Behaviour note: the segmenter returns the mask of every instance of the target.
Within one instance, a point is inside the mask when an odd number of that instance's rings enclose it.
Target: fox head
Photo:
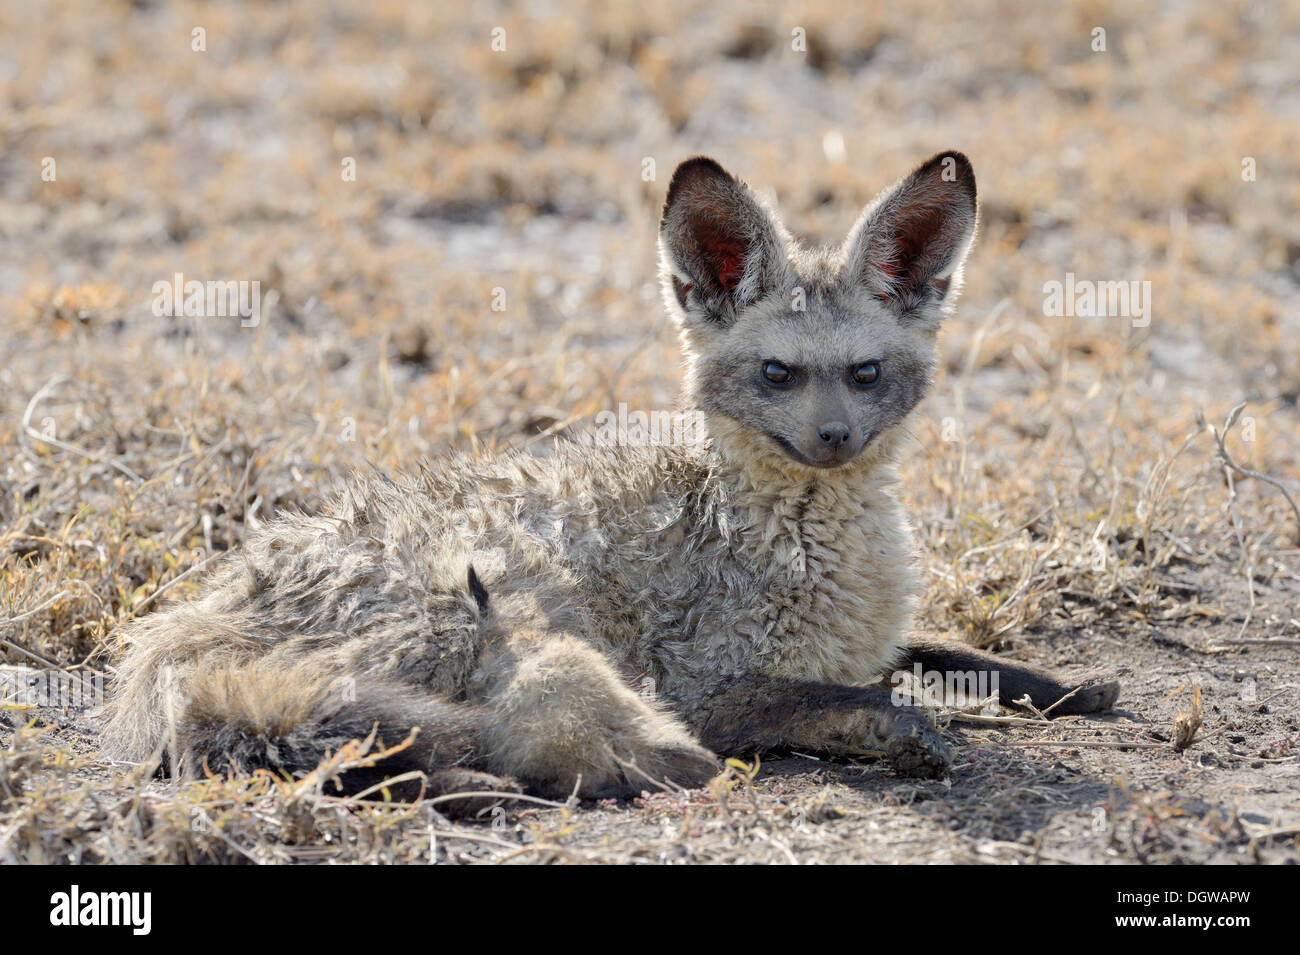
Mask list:
[[[962,264],[976,231],[976,186],[971,163],[959,152],[938,154],[879,196],[865,209],[838,249],[804,250],[747,186],[706,156],[686,160],[674,172],[662,215],[659,240],[662,291],[669,312],[680,325],[688,365],[686,383],[687,401],[707,416],[711,435],[726,454],[775,466],[799,479],[868,467],[896,447],[910,413],[928,390],[937,360],[935,342],[940,320],[951,311],[961,284]]]

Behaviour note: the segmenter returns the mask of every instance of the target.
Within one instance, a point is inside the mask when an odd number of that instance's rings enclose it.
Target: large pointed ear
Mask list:
[[[961,283],[963,262],[975,235],[977,220],[976,189],[973,167],[961,152],[944,152],[933,157],[879,197],[867,208],[845,241],[845,274],[863,283],[872,293],[904,315],[936,321],[955,299]]]
[[[679,164],[670,184],[660,224],[660,266],[665,299],[671,312],[680,309],[680,317],[689,323],[730,324],[738,309],[750,304],[776,286],[786,265],[788,237],[746,186],[708,157],[696,157]]]

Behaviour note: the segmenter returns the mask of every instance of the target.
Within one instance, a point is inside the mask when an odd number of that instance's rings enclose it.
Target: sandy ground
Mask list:
[[[1283,3],[1068,4],[661,4],[417,5],[381,0],[363,4],[64,3],[33,19],[21,3],[0,6],[0,664],[112,674],[120,624],[192,593],[209,560],[240,544],[249,519],[317,502],[351,466],[404,467],[451,450],[538,446],[609,408],[669,408],[679,385],[676,340],[656,301],[653,233],[668,173],[686,155],[708,152],[767,194],[810,241],[837,241],[875,192],[939,149],[965,150],[980,180],[981,226],[959,312],[942,337],[943,367],[903,472],[930,587],[917,625],[1065,670],[1104,665],[1124,674],[1120,708],[1102,718],[992,725],[954,719],[946,729],[959,757],[948,783],[901,780],[876,763],[835,764],[789,753],[697,792],[648,794],[633,804],[513,807],[482,823],[448,823],[427,808],[359,806],[263,778],[175,785],[99,758],[94,721],[76,712],[6,709],[0,719],[0,861],[228,861],[1001,862],[1296,862],[1300,827],[1300,526],[1283,492],[1300,492],[1300,9]],[[260,284],[260,321],[156,314],[154,285],[174,277]],[[1091,318],[1048,314],[1044,282],[1150,281],[1150,314]],[[1174,723],[1200,689],[1201,725],[1189,747],[1174,748]],[[1202,414],[1239,467],[1225,466]]]

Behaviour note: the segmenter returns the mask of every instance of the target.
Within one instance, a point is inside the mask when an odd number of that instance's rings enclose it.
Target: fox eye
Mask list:
[[[769,383],[779,385],[787,385],[793,383],[794,377],[789,368],[775,361],[768,361],[763,364],[762,372],[764,377]]]
[[[863,387],[868,387],[874,385],[880,377],[880,363],[874,362],[868,362],[858,367],[853,371],[852,376],[854,384]]]

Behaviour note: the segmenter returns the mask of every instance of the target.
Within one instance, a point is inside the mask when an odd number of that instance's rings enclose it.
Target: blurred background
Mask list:
[[[919,518],[932,588],[925,623],[989,646],[1053,622],[1072,588],[1098,613],[1150,620],[1187,596],[1164,585],[1175,566],[1266,569],[1294,548],[1295,520],[1274,490],[1248,483],[1233,506],[1207,435],[1182,449],[1202,407],[1213,422],[1247,399],[1252,432],[1228,436],[1240,460],[1293,483],[1298,475],[1300,367],[1300,4],[1276,2],[1055,3],[477,3],[105,2],[0,4],[0,616],[15,620],[4,636],[32,654],[78,664],[101,656],[117,624],[192,586],[191,570],[241,540],[247,520],[314,503],[350,465],[402,466],[447,449],[532,448],[607,408],[668,408],[680,382],[676,334],[661,314],[655,277],[655,226],[668,176],[681,158],[707,152],[775,201],[792,229],[812,241],[837,242],[875,193],[941,148],[966,151],[980,181],[981,223],[961,307],[942,337],[942,379],[922,411],[904,485]],[[1092,280],[1152,282],[1151,322],[1044,315],[1043,286],[1070,273]],[[260,283],[262,321],[154,314],[152,286],[174,277]]]

